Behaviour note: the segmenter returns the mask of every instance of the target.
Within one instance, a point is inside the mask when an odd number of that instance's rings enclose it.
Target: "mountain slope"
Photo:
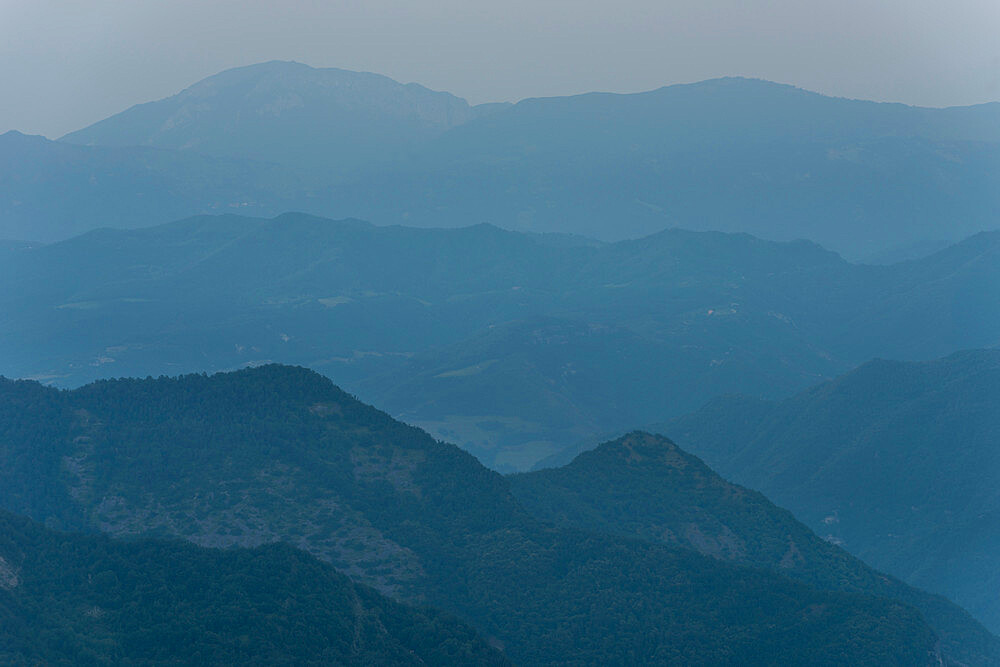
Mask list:
[[[504,657],[476,636],[471,628],[439,612],[407,607],[387,599],[295,549],[277,544],[250,550],[208,550],[176,542],[141,541],[125,543],[102,537],[51,532],[7,512],[0,514],[0,658],[4,664],[353,664],[436,664],[505,665]]]
[[[45,242],[62,240],[101,227],[144,227],[196,214],[234,211],[271,215],[305,204],[309,179],[278,166],[244,160],[211,158],[188,152],[129,147],[77,146],[11,131],[0,136],[0,238]]]
[[[511,496],[506,481],[465,454],[352,399],[317,374],[298,368],[270,366],[228,374],[101,382],[63,393],[28,382],[2,382],[0,505],[56,525],[96,528],[120,536],[155,532],[181,536],[206,546],[255,545],[283,539],[316,555],[353,576],[399,596],[458,613],[503,646],[512,660],[520,664],[662,662],[698,664],[931,664],[936,638],[916,610],[900,603],[857,594],[821,592],[771,573],[722,563],[693,552],[548,526],[531,519]]]
[[[848,374],[777,404],[734,397],[721,399],[692,414],[662,426],[663,431],[733,480],[761,491],[788,508],[814,530],[837,541],[862,559],[915,585],[945,594],[972,612],[991,629],[1000,628],[1000,588],[998,554],[1000,550],[1000,501],[996,481],[1000,476],[1000,457],[996,445],[1000,432],[1000,350],[962,352],[938,361],[919,363],[874,361]]]
[[[201,81],[169,98],[136,106],[64,137],[63,141],[79,144],[113,146],[147,146],[188,150],[212,156],[250,158],[331,172],[352,170],[401,157],[447,129],[471,119],[475,114],[465,101],[446,93],[433,92],[417,84],[404,85],[380,75],[329,68],[313,68],[300,63],[273,61],[224,71]]]
[[[663,437],[634,432],[582,454],[565,467],[509,476],[512,493],[533,515],[545,521],[659,543],[683,545],[719,559],[770,569],[823,590],[862,591],[905,601],[917,607],[941,635],[944,647],[964,664],[995,664],[1000,661],[1000,641],[975,622],[968,613],[943,599],[909,587],[870,568],[841,549],[819,538],[789,513],[775,506],[760,494],[724,481],[702,462]]]

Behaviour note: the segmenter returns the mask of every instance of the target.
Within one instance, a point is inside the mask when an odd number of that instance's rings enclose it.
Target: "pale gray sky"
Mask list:
[[[225,68],[276,59],[375,72],[460,95],[474,103],[599,90],[629,92],[726,75],[762,77],[834,95],[934,106],[960,105],[1000,100],[1000,0],[529,0],[86,0],[0,0],[0,132],[13,129],[55,137],[140,102],[158,99]]]

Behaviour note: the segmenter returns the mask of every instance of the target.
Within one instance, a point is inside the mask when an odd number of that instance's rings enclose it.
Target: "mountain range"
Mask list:
[[[140,104],[56,140],[10,132],[0,136],[0,662],[14,664],[922,665],[965,667],[1000,664],[1000,493],[1000,103],[936,109],[835,98],[768,81],[728,77],[631,94],[594,93],[473,106],[456,95],[370,73],[275,61],[223,71],[164,99]]]
[[[155,379],[102,381],[66,393],[28,381],[0,381],[3,466],[0,505],[61,530],[97,530],[119,537],[177,536],[204,546],[254,547],[284,540],[401,600],[439,607],[470,622],[516,664],[674,662],[697,664],[997,664],[996,640],[955,607],[885,578],[879,592],[851,592],[851,585],[813,587],[778,574],[772,564],[759,570],[675,546],[537,521],[517,501],[506,479],[479,465],[471,456],[354,400],[320,375],[303,369],[273,365],[231,373]],[[837,567],[856,576],[878,577],[833,547],[823,551],[801,526],[765,502],[751,498],[746,518],[761,509],[759,540],[784,542],[807,578],[834,577]],[[323,569],[289,550],[209,552],[163,547],[179,554],[174,573],[201,561],[219,569],[240,563],[243,573],[226,582],[234,595],[285,559],[300,559],[305,569],[291,568],[289,586]],[[66,578],[79,582],[77,573],[103,567],[101,559],[120,551],[138,557],[120,568],[149,568],[150,543],[126,546],[91,539],[65,570]],[[79,599],[96,605],[95,588],[128,597],[135,578],[114,569],[80,588]],[[45,597],[46,587],[30,588],[26,560],[8,547],[3,559],[16,580],[25,571],[25,595]],[[672,463],[685,455],[661,441],[623,445]],[[50,567],[70,559],[74,551],[49,534],[38,539],[63,550]],[[701,513],[688,518],[710,536],[713,520]],[[472,638],[450,627],[468,651],[478,650]],[[909,605],[915,601],[937,612],[925,616]],[[70,613],[77,598],[72,598],[52,615]],[[197,590],[197,577],[179,590]],[[723,518],[725,506],[708,510]],[[767,515],[779,515],[779,527]]]
[[[645,236],[667,227],[746,232],[775,241],[808,238],[855,259],[926,252],[920,249],[997,227],[1000,162],[1000,104],[934,109],[833,98],[766,81],[726,78],[626,95],[596,93],[472,107],[458,97],[376,75],[283,62],[269,62],[222,72],[165,99],[136,106],[35,150],[31,157],[40,175],[67,172],[71,179],[25,178],[18,171],[0,178],[0,237],[44,242],[108,224],[132,227],[239,206],[244,211],[265,216],[295,209],[326,216],[363,218],[381,224],[454,227],[483,222],[521,231],[575,233],[609,241]],[[8,138],[0,143],[1,164],[23,161],[22,140]],[[150,179],[172,187],[172,197],[161,203],[164,187],[150,188]],[[142,165],[155,160],[157,172],[142,179]]]
[[[996,229],[1000,170],[1000,104],[948,109],[928,109],[833,98],[766,81],[726,78],[628,95],[598,94],[526,100],[507,109],[455,128],[392,173],[355,179],[336,191],[347,201],[358,202],[343,213],[381,223],[448,225],[488,222],[509,229],[577,233],[605,240],[641,237],[668,227],[749,233],[772,240],[810,239],[854,259],[921,241],[961,238],[982,230]]]

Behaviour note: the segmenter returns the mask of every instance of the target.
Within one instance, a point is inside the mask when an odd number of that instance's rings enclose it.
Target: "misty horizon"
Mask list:
[[[492,99],[473,103],[461,95],[450,90],[440,90],[429,88],[419,81],[398,81],[404,85],[419,85],[435,92],[449,93],[469,102],[471,106],[478,106],[494,104],[516,104],[527,101],[563,97],[576,97],[597,94],[603,94],[627,96],[653,92],[665,88],[689,86],[721,80],[733,79],[771,83],[835,99],[870,102],[928,109],[944,109],[961,108],[1000,104],[1000,98],[979,103],[932,106],[905,103],[900,101],[871,99],[834,95],[785,82],[758,77],[735,75],[723,75],[706,79],[674,82],[647,89],[626,91],[590,90],[564,95],[540,95],[516,99]],[[162,97],[135,102],[118,111],[124,111],[130,108],[163,100],[185,91],[192,86],[225,72],[275,63],[283,63],[301,65],[318,70],[332,70],[363,74],[386,75],[379,72],[360,70],[351,70],[339,67],[329,66],[319,67],[293,60],[270,60],[233,67],[211,75]],[[56,139],[83,128],[80,126],[59,135],[40,134],[49,139]],[[30,134],[13,127],[6,130]]]
[[[763,6],[723,1],[662,3],[634,0],[613,7],[600,2],[507,5],[503,10],[483,2],[456,4],[450,0],[403,6],[386,3],[299,6],[295,12],[273,13],[266,2],[250,4],[227,0],[204,4],[185,0],[164,5],[146,1],[119,5],[110,1],[84,7],[53,2],[9,3],[0,8],[0,56],[11,65],[0,69],[0,86],[9,102],[0,113],[0,127],[54,138],[135,104],[160,99],[221,70],[272,60],[294,60],[315,66],[374,72],[456,94],[475,104],[600,91],[627,93],[727,76],[742,76],[781,82],[832,96],[932,107],[965,106],[1000,100],[1000,47],[993,37],[1000,22],[1000,5],[980,0],[965,0],[945,6],[935,2],[830,3],[781,1]],[[64,93],[76,98],[71,108],[57,103]]]
[[[595,94],[605,94],[627,96],[652,92],[665,88],[688,86],[720,80],[732,79],[764,82],[785,86],[831,98],[855,101],[861,101],[928,109],[944,109],[973,107],[1000,104],[1000,97],[973,103],[963,104],[923,105],[888,99],[877,99],[833,94],[788,82],[774,80],[762,77],[726,74],[708,78],[667,83],[649,88],[633,90],[605,90],[601,89],[587,90],[559,95],[540,94],[522,98],[500,99],[496,98],[473,102],[456,91],[432,88],[419,81],[397,81],[404,85],[419,85],[435,92],[449,93],[469,102],[470,106],[478,106],[494,104],[517,104],[525,101],[563,97],[576,97]],[[134,102],[118,111],[124,111],[133,107],[163,100],[182,92],[191,86],[224,72],[274,63],[283,63],[304,65],[312,69],[323,70],[335,70],[363,74],[372,74],[392,78],[380,72],[365,70],[354,70],[333,66],[318,66],[293,60],[284,60],[276,59],[235,66],[212,74],[179,89],[161,96]],[[58,133],[24,132],[21,128],[11,127],[3,130],[43,136],[49,139],[56,139],[83,128],[86,124]]]

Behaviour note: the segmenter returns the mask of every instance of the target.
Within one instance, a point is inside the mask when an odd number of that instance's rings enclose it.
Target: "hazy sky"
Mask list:
[[[474,103],[599,90],[629,92],[726,75],[763,77],[833,95],[941,106],[1000,101],[1000,0],[615,0],[329,0],[325,1],[203,0],[0,0],[0,132],[13,129],[56,137],[137,103],[164,97],[224,68],[277,59],[376,72],[460,95]]]

